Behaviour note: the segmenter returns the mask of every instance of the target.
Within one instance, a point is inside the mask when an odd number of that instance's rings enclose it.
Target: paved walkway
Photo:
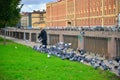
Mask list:
[[[28,46],[33,47],[35,45],[39,46],[41,44],[39,43],[32,42],[28,40],[23,40],[15,38],[10,37],[6,37],[6,39],[8,39],[14,41],[14,42],[22,44]],[[3,38],[5,37],[0,35],[0,37],[4,37]]]
[[[35,45],[39,46],[40,44],[41,43],[32,42],[27,40],[23,40],[15,38],[10,37],[6,37],[6,39],[8,39],[14,41],[14,42],[22,44],[28,46],[33,47]],[[104,60],[106,64],[112,67],[114,69],[111,71],[117,75],[118,75],[117,69],[116,71],[113,67],[115,66],[109,65],[109,64],[107,60]],[[89,55],[89,57],[93,57],[95,56]],[[115,61],[114,60],[114,64],[117,64],[118,65]],[[1,36],[0,34],[0,37],[4,37],[5,36]]]

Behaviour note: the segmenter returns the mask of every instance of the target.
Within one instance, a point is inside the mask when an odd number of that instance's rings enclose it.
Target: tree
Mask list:
[[[19,5],[21,0],[0,0],[0,8],[1,6],[0,11],[1,11],[0,14],[0,22],[1,26],[0,27],[5,27],[5,25],[10,25],[14,23],[14,21],[21,19],[20,18],[20,9],[22,8],[17,6]],[[12,23],[11,24],[11,22],[12,22]]]
[[[8,25],[12,25],[12,26],[17,24],[20,18],[20,11],[22,6],[20,7],[17,6],[20,5],[20,1],[22,0],[0,0],[0,28],[4,28],[5,30],[5,26]],[[4,34],[5,36],[6,32],[6,30]],[[5,40],[4,43],[5,45]]]

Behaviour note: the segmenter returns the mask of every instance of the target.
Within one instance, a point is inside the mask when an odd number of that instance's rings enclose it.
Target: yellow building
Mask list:
[[[33,11],[31,14],[31,16],[32,28],[35,28],[46,27],[46,11],[44,10],[42,11]]]

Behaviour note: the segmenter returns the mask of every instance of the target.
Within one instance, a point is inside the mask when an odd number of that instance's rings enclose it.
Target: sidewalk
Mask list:
[[[8,39],[14,41],[14,42],[22,44],[28,46],[33,47],[35,45],[39,46],[40,44],[41,43],[30,42],[32,41],[18,39],[17,38],[7,37],[6,35],[6,39]],[[3,37],[4,39],[4,36],[0,35],[0,37]]]

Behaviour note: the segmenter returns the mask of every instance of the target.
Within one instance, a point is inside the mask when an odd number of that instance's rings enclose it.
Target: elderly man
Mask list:
[[[44,48],[48,47],[47,46],[47,31],[46,33],[45,29],[41,28],[41,31],[38,37],[38,39],[42,39],[42,41],[41,41]]]

